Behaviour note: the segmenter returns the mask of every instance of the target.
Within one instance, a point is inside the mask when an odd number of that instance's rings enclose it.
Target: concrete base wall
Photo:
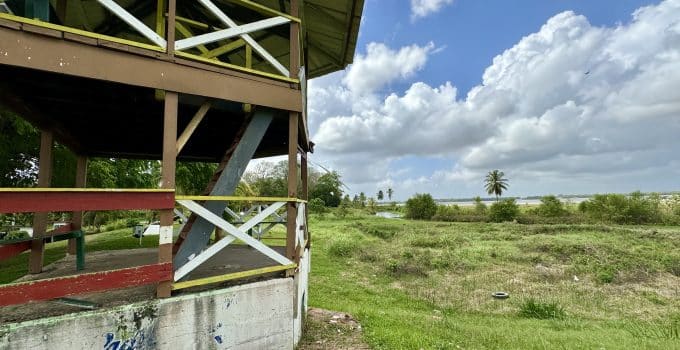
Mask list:
[[[287,278],[275,279],[228,288],[166,299],[126,305],[118,308],[80,313],[0,326],[0,349],[103,349],[107,350],[150,349],[292,349],[301,336],[303,314],[306,310],[307,281],[310,259],[308,250],[300,264],[300,272],[295,279]]]

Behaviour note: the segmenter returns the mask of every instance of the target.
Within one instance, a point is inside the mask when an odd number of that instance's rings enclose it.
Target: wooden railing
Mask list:
[[[167,4],[170,0],[156,0],[156,28],[150,28],[143,19],[137,17],[113,0],[95,0],[103,9],[123,22],[138,35],[141,41],[126,39],[85,30],[78,29],[50,22],[48,2],[48,16],[38,16],[24,17],[6,13],[0,13],[0,21],[6,20],[49,29],[124,45],[162,52],[171,52],[176,56],[192,60],[294,83],[299,83],[299,64],[303,62],[301,46],[300,26],[301,20],[296,16],[278,11],[248,0],[230,0],[230,3],[259,14],[262,18],[252,22],[239,24],[211,0],[191,0],[201,5],[209,14],[220,22],[223,28],[214,27],[207,18],[190,19],[182,16]],[[282,63],[272,53],[253,37],[253,32],[264,31],[283,24],[291,27],[290,62]],[[242,64],[235,64],[219,57],[241,50],[245,58]],[[253,57],[254,53],[271,67],[270,71],[253,68]],[[172,35],[168,35],[166,28],[174,28]]]

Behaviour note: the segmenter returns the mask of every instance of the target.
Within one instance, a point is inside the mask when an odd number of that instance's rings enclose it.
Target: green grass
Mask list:
[[[680,228],[588,225],[533,225],[481,223],[448,223],[385,219],[361,215],[359,211],[351,211],[344,218],[338,218],[331,213],[311,217],[310,226],[313,242],[312,274],[310,278],[310,306],[352,313],[362,325],[366,342],[376,349],[513,349],[680,349]],[[88,251],[138,248],[139,240],[131,237],[130,228],[86,236]],[[28,254],[0,263],[0,283],[7,283],[26,273]],[[45,261],[49,263],[64,256],[65,241],[48,245]],[[157,236],[142,239],[142,247],[157,247]],[[510,298],[503,300],[491,298],[491,292],[508,291]],[[278,228],[266,237],[284,237],[283,228]],[[266,239],[267,244],[282,244],[282,240]]]
[[[86,252],[105,250],[116,250],[140,248],[149,248],[158,247],[158,236],[152,236],[143,237],[141,244],[138,238],[132,237],[132,230],[128,228],[93,234],[86,235]],[[8,260],[0,262],[0,284],[9,283],[28,273],[28,267],[29,253],[27,252]],[[46,246],[44,264],[46,266],[64,257],[66,252],[66,241],[59,241],[61,242],[49,243]]]
[[[375,349],[562,349],[584,348],[629,349],[633,348],[680,349],[677,335],[680,319],[680,228],[588,225],[535,225],[476,223],[450,223],[384,219],[354,213],[343,218],[327,214],[322,218],[312,217],[310,227],[313,239],[313,261],[310,279],[310,305],[317,307],[352,313],[363,326],[365,340]],[[490,297],[496,290],[510,293],[510,299],[500,300]]]

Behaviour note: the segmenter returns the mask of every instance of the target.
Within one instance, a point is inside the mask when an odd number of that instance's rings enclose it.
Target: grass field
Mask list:
[[[478,223],[445,223],[376,218],[357,211],[342,219],[328,213],[322,218],[312,215],[310,225],[313,245],[310,284],[310,306],[351,313],[362,324],[364,340],[375,349],[638,349],[680,349],[680,227],[577,225],[534,225]],[[87,236],[87,251],[136,248],[140,246],[128,228]],[[27,253],[0,264],[0,283],[7,283],[26,273]],[[48,245],[46,263],[57,260],[64,255],[65,241]],[[157,246],[157,236],[143,238],[141,248]],[[491,292],[504,291],[511,295],[505,300],[492,299]],[[268,240],[267,244],[281,244],[281,240]],[[282,236],[284,231],[276,230],[274,236]]]
[[[365,340],[375,349],[468,349],[487,348],[510,349],[680,349],[680,228],[584,225],[538,225],[422,222],[362,216],[339,218],[327,213],[324,218],[312,217],[310,225],[313,242],[310,304],[316,307],[347,312],[355,316],[363,326]],[[510,298],[498,301],[490,296],[495,291],[509,292]]]

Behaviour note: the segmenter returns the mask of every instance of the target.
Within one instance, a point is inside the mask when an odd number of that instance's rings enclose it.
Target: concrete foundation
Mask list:
[[[308,275],[310,267],[310,255],[307,249],[300,262],[300,269],[295,278],[279,278],[165,299],[159,299],[125,305],[119,307],[39,319],[23,322],[0,325],[0,349],[103,349],[107,350],[150,349],[293,349],[301,338],[304,318],[307,309]]]

